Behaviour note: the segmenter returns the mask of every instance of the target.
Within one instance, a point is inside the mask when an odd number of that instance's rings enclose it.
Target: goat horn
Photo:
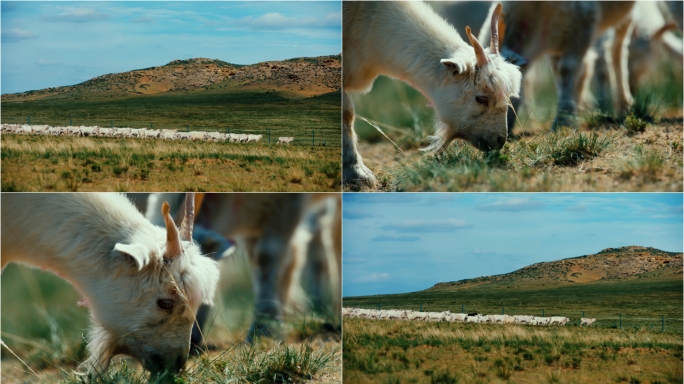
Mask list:
[[[170,208],[168,203],[164,202],[162,206],[162,213],[164,217],[165,224],[167,232],[167,241],[165,254],[164,259],[168,260],[172,260],[180,256],[182,252],[182,249],[178,229],[175,224],[170,214]]]
[[[466,28],[466,33],[475,51],[476,57],[476,67],[482,67],[488,64],[489,60],[484,51],[484,49],[477,39],[472,35],[471,30],[468,25]]]
[[[180,236],[182,240],[187,241],[191,241],[192,237],[195,209],[195,193],[187,193],[185,201],[185,214],[181,225],[180,232]]]
[[[502,5],[500,2],[496,7],[492,15],[491,22],[490,53],[499,54],[499,32],[498,34],[499,19],[502,9]]]

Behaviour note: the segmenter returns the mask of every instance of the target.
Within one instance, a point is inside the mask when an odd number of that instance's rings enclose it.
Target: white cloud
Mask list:
[[[366,219],[375,218],[382,217],[378,215],[370,212],[360,210],[350,209],[344,209],[343,215],[344,219],[355,220],[359,220]]]
[[[40,66],[52,66],[61,65],[62,63],[58,61],[53,60],[39,59],[36,63]]]
[[[33,32],[26,30],[15,28],[11,29],[5,30],[2,31],[2,42],[15,42],[29,39],[33,39],[37,37]]]
[[[154,22],[152,21],[154,20],[150,17],[140,17],[138,18],[132,19],[131,22],[141,24],[146,24]]]
[[[510,199],[489,204],[480,205],[476,207],[478,210],[487,211],[512,211],[516,212],[518,211],[533,210],[538,209],[544,207],[544,204],[542,202],[533,200],[525,197],[526,198],[510,198]]]
[[[379,282],[389,280],[390,276],[389,273],[378,273],[374,272],[363,276],[358,277],[352,280],[355,282],[362,283],[375,282]]]
[[[371,241],[378,242],[416,242],[421,240],[421,238],[416,236],[394,236],[380,235],[371,239]]]
[[[424,232],[452,232],[458,229],[463,229],[472,227],[473,226],[463,220],[456,219],[450,218],[452,219],[436,220],[412,220],[401,223],[393,223],[384,225],[380,228],[387,230],[406,233]]]
[[[566,209],[567,211],[574,212],[583,212],[587,211],[588,208],[586,204],[579,204],[577,205],[571,206]]]
[[[304,18],[288,17],[276,12],[271,12],[257,17],[249,16],[240,19],[235,22],[236,25],[250,27],[251,29],[270,30],[281,30],[295,28],[331,28],[341,26],[341,12],[336,12],[330,13],[322,18]]]
[[[59,14],[53,15],[46,15],[41,17],[42,20],[52,22],[73,22],[80,23],[98,21],[106,20],[110,17],[107,13],[98,12],[93,9],[81,8],[77,8]]]
[[[497,254],[497,252],[493,250],[487,249],[475,249],[471,252],[476,255],[492,255]]]

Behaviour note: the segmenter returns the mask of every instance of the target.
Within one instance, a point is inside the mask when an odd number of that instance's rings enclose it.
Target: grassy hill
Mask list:
[[[650,273],[659,275],[663,274],[682,273],[682,253],[668,252],[649,247],[630,246],[618,248],[607,248],[596,254],[582,256],[549,262],[536,263],[511,273],[463,280],[455,282],[439,283],[427,290],[432,291],[444,291],[457,290],[475,286],[485,285],[509,288],[532,286],[562,285],[570,283],[583,283],[603,280],[636,278],[641,275]]]
[[[462,311],[496,314],[504,310],[506,314],[558,315],[571,317],[567,327],[408,321],[344,318],[343,377],[344,383],[510,383],[682,383],[682,255],[639,246],[604,250],[596,254],[531,265],[508,274],[438,284],[424,291],[401,294],[344,298],[344,307],[397,308],[430,311]],[[583,311],[586,317],[595,317],[598,321],[589,328],[576,326]],[[664,316],[666,329],[661,329]]]
[[[297,58],[281,61],[264,62],[251,65],[241,65],[228,63],[220,60],[197,58],[185,60],[175,60],[165,65],[118,73],[102,75],[75,85],[48,88],[20,93],[2,95],[2,101],[23,101],[57,97],[79,99],[85,96],[107,98],[134,94],[141,95],[157,94],[166,92],[218,88],[250,87],[256,89],[286,91],[304,96],[312,96],[341,90],[341,55],[328,56]]]
[[[341,81],[341,63],[339,55],[296,59],[243,66],[207,59],[177,60],[163,66],[100,76],[76,85],[2,95],[2,123],[27,123],[30,117],[31,124],[46,124],[54,126],[93,125],[118,127],[180,129],[262,134],[267,135],[270,128],[271,136],[291,136],[311,139],[311,130],[315,130],[316,144],[340,145]]]
[[[427,290],[402,294],[344,298],[344,306],[351,307],[419,309],[426,311],[449,310],[495,314],[503,312],[508,314],[557,315],[568,316],[576,322],[584,311],[586,317],[597,317],[597,326],[608,327],[618,326],[622,314],[622,326],[636,328],[660,328],[663,315],[666,319],[666,328],[671,331],[682,332],[682,254],[668,252],[646,247],[607,248],[596,254],[543,263],[538,263],[507,274],[437,284]]]
[[[165,142],[139,139],[2,135],[2,191],[168,191],[187,190],[220,191],[332,191],[340,189],[341,105],[341,61],[338,55],[296,59],[243,66],[210,59],[175,60],[166,65],[121,73],[103,75],[79,84],[14,94],[2,95],[1,123],[45,124],[53,126],[85,125],[89,126],[176,129],[180,131],[215,131],[226,133],[263,134],[263,139],[258,144]],[[289,146],[277,146],[278,137],[295,137]]]

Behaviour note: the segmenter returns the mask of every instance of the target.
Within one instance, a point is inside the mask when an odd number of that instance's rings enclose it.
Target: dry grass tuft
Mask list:
[[[191,142],[104,138],[86,138],[2,135],[2,191],[172,191],[184,190],[213,191],[340,191],[340,148],[325,146],[308,147],[304,146],[281,146],[260,144],[248,145],[235,143]]]

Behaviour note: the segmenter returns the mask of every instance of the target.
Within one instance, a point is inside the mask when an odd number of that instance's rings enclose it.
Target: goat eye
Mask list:
[[[159,299],[157,302],[158,307],[163,310],[168,310],[166,311],[173,309],[174,305],[174,301],[169,299]]]
[[[481,104],[485,104],[484,105],[488,104],[488,97],[484,96],[476,96],[476,101]]]

